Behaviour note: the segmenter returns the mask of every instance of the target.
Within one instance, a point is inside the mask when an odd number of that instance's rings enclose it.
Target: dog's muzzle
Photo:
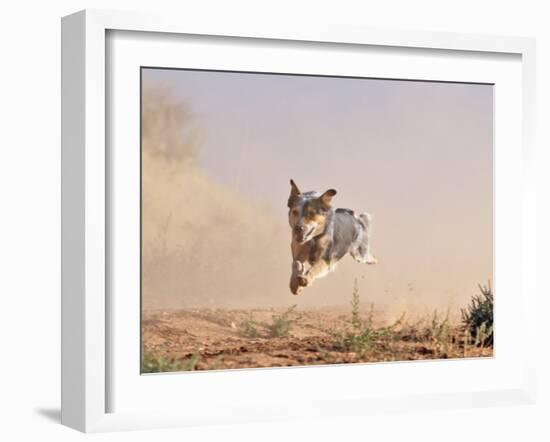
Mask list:
[[[294,233],[296,238],[299,243],[303,243],[306,242],[314,227],[310,227],[302,225],[296,225],[294,228]]]

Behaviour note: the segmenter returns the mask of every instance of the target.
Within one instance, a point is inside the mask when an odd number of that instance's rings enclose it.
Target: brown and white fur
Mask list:
[[[325,276],[335,268],[337,262],[348,253],[359,263],[374,264],[378,261],[370,253],[370,241],[372,218],[367,212],[357,215],[351,209],[332,208],[331,201],[336,194],[336,190],[330,189],[321,194],[314,191],[302,193],[292,179],[291,182],[291,192],[288,200],[289,216],[289,223],[292,230],[292,237],[291,246],[293,261],[290,282],[290,289],[293,294],[299,294],[303,288],[311,285],[315,279]]]

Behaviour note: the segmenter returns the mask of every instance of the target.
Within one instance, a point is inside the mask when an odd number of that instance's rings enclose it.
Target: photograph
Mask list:
[[[283,73],[141,67],[140,226],[141,374],[153,373],[371,363],[494,357],[493,291],[494,195],[494,84]]]

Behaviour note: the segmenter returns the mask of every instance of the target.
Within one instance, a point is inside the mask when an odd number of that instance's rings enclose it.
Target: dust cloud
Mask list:
[[[194,306],[236,307],[287,303],[286,277],[289,246],[285,226],[272,220],[255,205],[242,199],[215,182],[204,173],[197,162],[197,154],[203,134],[200,128],[194,124],[193,116],[186,105],[171,102],[168,92],[157,89],[144,90],[142,116],[142,286],[143,305],[147,308],[174,308]]]

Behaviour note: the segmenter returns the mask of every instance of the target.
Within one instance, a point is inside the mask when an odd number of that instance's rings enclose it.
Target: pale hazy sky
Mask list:
[[[443,278],[448,292],[462,292],[492,277],[493,87],[489,85],[460,84],[385,80],[147,69],[143,70],[143,85],[166,85],[176,98],[189,106],[205,136],[200,152],[201,165],[212,178],[239,193],[270,208],[275,217],[285,224],[287,213],[286,202],[291,176],[302,190],[324,190],[335,187],[339,194],[332,200],[335,206],[370,212],[374,215],[374,250],[388,264],[384,278],[391,280],[393,274],[433,290]]]

